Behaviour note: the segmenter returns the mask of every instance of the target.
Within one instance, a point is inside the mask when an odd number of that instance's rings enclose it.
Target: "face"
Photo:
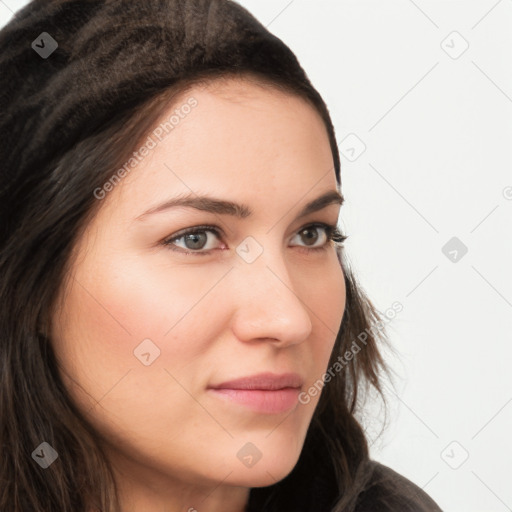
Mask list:
[[[287,476],[298,460],[319,395],[300,401],[297,396],[319,381],[326,370],[345,307],[345,290],[342,270],[324,224],[336,225],[341,205],[332,201],[315,211],[300,215],[307,204],[326,193],[338,191],[326,129],[318,113],[303,100],[247,81],[232,80],[191,89],[161,117],[166,120],[192,96],[198,104],[103,198],[101,208],[76,246],[69,279],[63,287],[60,304],[54,315],[51,338],[64,382],[74,400],[100,434],[109,453],[124,476],[151,485],[158,480],[188,485],[257,487],[270,485]],[[236,384],[222,391],[210,389],[221,383],[266,372],[274,374],[297,373],[298,383],[281,383],[281,391],[262,391],[263,381],[253,386],[261,391],[236,391]],[[186,194],[195,199],[205,196],[246,206],[240,217],[233,208],[209,209],[212,204],[173,206],[145,213]],[[194,227],[196,234],[183,234]]]

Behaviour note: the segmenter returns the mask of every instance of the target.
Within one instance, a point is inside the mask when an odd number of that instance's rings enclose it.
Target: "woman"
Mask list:
[[[382,320],[355,280],[339,245],[345,238],[336,227],[341,202],[340,163],[334,131],[327,108],[290,50],[238,4],[225,0],[119,1],[33,0],[0,33],[2,46],[1,189],[1,388],[2,446],[0,509],[12,511],[199,511],[440,511],[428,494],[389,468],[370,460],[364,432],[354,416],[364,385],[381,391],[379,378],[386,369],[377,345],[386,339],[374,325]]]

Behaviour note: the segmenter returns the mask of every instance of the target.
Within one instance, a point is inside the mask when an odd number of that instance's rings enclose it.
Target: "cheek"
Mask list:
[[[315,345],[312,349],[313,355],[315,379],[321,379],[326,370],[343,317],[346,304],[346,289],[343,272],[337,260],[331,271],[323,274],[321,280],[317,279],[315,287],[310,285],[303,297],[308,297],[305,301],[312,319],[317,334],[313,337]]]
[[[78,270],[67,294],[63,308],[56,317],[58,324],[53,336],[55,352],[63,367],[76,380],[97,400],[131,369],[135,371],[159,368],[160,374],[166,367],[173,375],[207,351],[211,340],[216,338],[215,326],[221,323],[222,301],[211,299],[216,294],[206,295],[220,277],[199,275],[200,271],[188,274],[177,269],[156,269],[152,266],[118,259],[115,264],[97,263],[89,268],[84,267]],[[150,360],[151,366],[143,365]]]
[[[329,337],[335,338],[338,332],[344,313],[346,302],[346,289],[343,271],[334,256],[332,265],[328,265],[327,268],[316,274],[305,277],[302,286],[301,296],[312,319],[317,325],[317,329],[321,336],[324,340]]]
[[[66,295],[62,309],[55,317],[52,339],[62,378],[73,399],[98,430],[129,445],[139,433],[147,432],[148,437],[154,436],[147,418],[159,419],[155,429],[164,428],[167,435],[179,437],[183,423],[205,413],[186,390],[196,396],[212,370],[205,362],[213,359],[207,354],[212,342],[219,334],[212,329],[221,321],[212,295],[201,300],[218,279],[213,276],[195,282],[178,271],[148,270],[137,265],[124,266],[118,262],[115,266],[96,266],[98,270],[94,273],[85,268],[79,269]],[[150,365],[143,364],[144,355],[149,352]],[[144,340],[145,345],[143,351],[137,350]]]

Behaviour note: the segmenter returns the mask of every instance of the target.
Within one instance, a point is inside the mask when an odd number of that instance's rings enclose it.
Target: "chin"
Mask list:
[[[266,487],[274,484],[283,479],[291,473],[297,463],[299,454],[295,457],[287,457],[277,451],[272,457],[266,458],[262,458],[255,464],[251,467],[244,467],[242,464],[236,471],[232,473],[230,480],[231,484],[249,487]]]

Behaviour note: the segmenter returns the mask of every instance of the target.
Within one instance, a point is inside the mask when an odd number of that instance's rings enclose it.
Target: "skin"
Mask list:
[[[102,437],[120,489],[122,512],[217,512],[243,512],[251,487],[269,486],[288,475],[297,462],[319,395],[282,414],[261,414],[240,405],[219,399],[206,389],[208,385],[261,372],[297,372],[305,378],[304,391],[323,377],[345,309],[344,276],[332,244],[323,251],[306,252],[309,240],[299,232],[313,222],[337,223],[340,206],[334,203],[303,218],[295,218],[305,204],[327,191],[338,190],[327,133],[318,112],[302,99],[246,80],[230,79],[192,88],[161,117],[167,119],[175,108],[192,95],[199,105],[104,198],[100,209],[76,245],[72,265],[53,318],[51,337],[63,380],[72,397]],[[189,190],[249,205],[254,214],[244,219],[184,207],[136,218],[152,207]],[[172,250],[162,242],[181,230],[204,224],[218,226],[221,236],[206,231],[208,255],[188,255]],[[263,254],[249,264],[235,252],[238,245],[250,235],[263,247]],[[143,339],[151,339],[161,354],[147,367],[133,353]],[[246,468],[236,454],[248,441],[256,446],[263,456],[255,465]],[[196,247],[182,239],[173,246],[184,250]],[[325,242],[324,229],[317,228],[318,246]]]

